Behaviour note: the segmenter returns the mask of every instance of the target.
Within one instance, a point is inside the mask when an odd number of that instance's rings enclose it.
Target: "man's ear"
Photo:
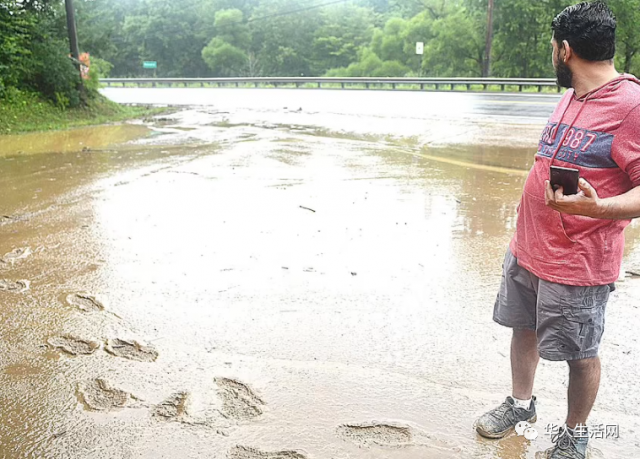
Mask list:
[[[572,50],[567,40],[563,40],[562,45],[562,49],[564,50],[564,54],[563,59],[564,63],[567,63],[572,56],[573,54]]]

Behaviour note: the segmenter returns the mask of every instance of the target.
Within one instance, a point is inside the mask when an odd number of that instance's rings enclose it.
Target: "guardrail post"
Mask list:
[[[538,86],[538,92],[542,92],[542,86]]]
[[[255,89],[256,88],[258,88],[258,82],[254,82]]]
[[[320,80],[317,84],[317,88],[320,89],[321,89],[321,84]]]
[[[505,90],[505,86],[503,83],[501,86],[501,91],[504,92]]]
[[[366,85],[366,89],[369,89],[370,87],[370,85],[367,81]]]
[[[424,90],[424,84],[420,84],[420,90]]]
[[[341,88],[344,89],[345,87],[345,86],[344,82],[341,82]]]
[[[236,82],[235,85],[237,89],[239,86],[239,82]]]
[[[123,89],[126,85],[126,84],[123,80],[122,85]]]
[[[392,89],[395,90],[396,88],[396,84],[394,83],[392,83]]]

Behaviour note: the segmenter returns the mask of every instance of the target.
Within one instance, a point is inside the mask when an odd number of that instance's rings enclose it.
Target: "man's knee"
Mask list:
[[[568,361],[568,364],[571,370],[580,371],[589,371],[594,369],[599,366],[599,357],[594,357],[592,358],[573,360]]]
[[[537,338],[536,331],[534,330],[522,328],[523,329],[514,328],[513,331],[513,336],[515,339],[522,340],[537,340]]]

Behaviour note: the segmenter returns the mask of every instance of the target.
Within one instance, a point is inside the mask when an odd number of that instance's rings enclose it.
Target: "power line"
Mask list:
[[[271,18],[293,14],[310,10],[323,7],[345,2],[349,0],[338,0],[334,1],[316,5],[311,6],[304,8],[302,8],[285,12],[277,13],[270,15],[263,16],[256,18],[248,19],[245,23],[249,23]]]

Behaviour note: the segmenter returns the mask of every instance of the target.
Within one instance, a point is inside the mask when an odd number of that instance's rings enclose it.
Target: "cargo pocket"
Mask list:
[[[564,319],[560,339],[560,350],[565,353],[586,353],[597,349],[604,330],[604,313],[609,291],[609,286],[604,286],[607,291],[590,292],[583,296],[567,298],[561,301],[562,314]]]

